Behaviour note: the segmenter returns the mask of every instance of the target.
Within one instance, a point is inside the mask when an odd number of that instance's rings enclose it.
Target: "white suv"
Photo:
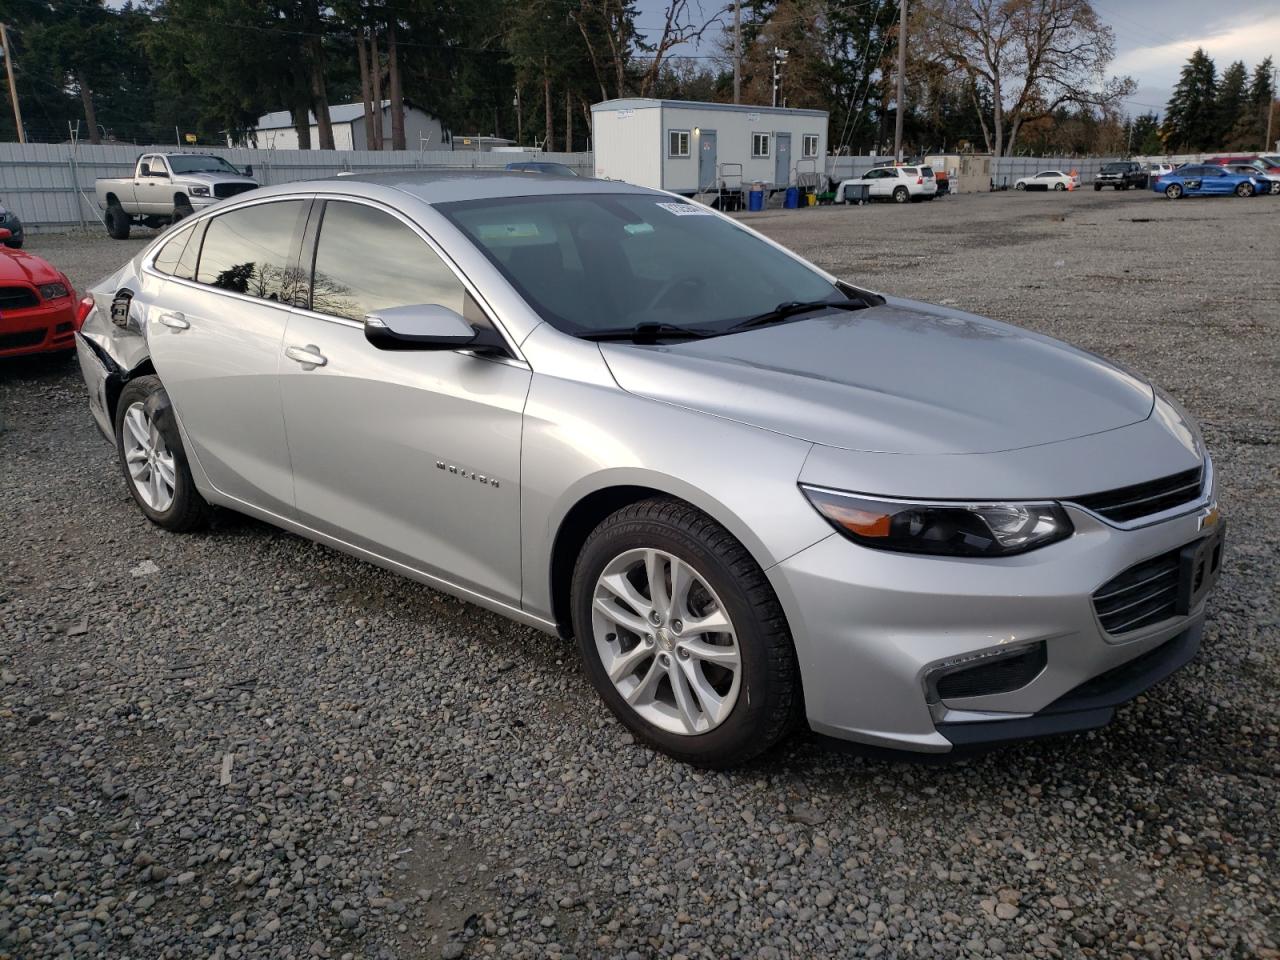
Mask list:
[[[866,199],[890,199],[898,203],[920,200],[931,200],[937,195],[937,185],[933,169],[927,165],[875,167],[861,176],[842,181],[836,192],[836,203],[854,202],[857,191],[846,192],[846,187],[866,185]]]

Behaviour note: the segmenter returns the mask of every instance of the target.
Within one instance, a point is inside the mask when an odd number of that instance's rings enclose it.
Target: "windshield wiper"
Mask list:
[[[595,341],[628,341],[640,344],[654,344],[660,339],[699,339],[718,335],[717,332],[684,327],[665,323],[643,322],[632,327],[608,329],[577,334],[580,339]]]
[[[774,309],[742,320],[729,327],[727,331],[736,331],[780,322],[800,314],[828,308],[844,310],[854,310],[867,308],[868,303],[857,300],[831,301],[826,300],[815,300],[811,301],[786,301],[777,305]]]

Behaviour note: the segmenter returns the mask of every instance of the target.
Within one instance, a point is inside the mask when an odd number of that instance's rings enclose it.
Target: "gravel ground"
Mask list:
[[[1153,377],[1203,419],[1233,530],[1200,658],[1096,734],[1019,746],[943,766],[839,752],[801,735],[749,769],[729,774],[699,773],[644,750],[599,705],[568,646],[263,524],[223,513],[210,533],[175,537],[150,526],[132,505],[109,448],[93,427],[75,364],[47,360],[0,366],[0,490],[0,957],[256,958],[261,957],[1278,957],[1277,776],[1280,771],[1277,395],[1280,282],[1273,267],[1280,200],[1162,201],[1147,194],[977,195],[923,205],[755,214],[751,222],[829,269],[887,291],[955,304],[1068,339]],[[79,288],[113,268],[141,242],[31,235],[29,247],[64,267]]]

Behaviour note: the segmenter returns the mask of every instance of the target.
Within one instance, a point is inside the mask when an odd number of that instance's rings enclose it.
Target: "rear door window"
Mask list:
[[[295,242],[310,201],[288,200],[253,205],[228,212],[212,219],[206,229],[196,277],[197,281],[220,289],[274,302],[292,304],[304,285],[294,257]]]
[[[194,232],[194,225],[190,225],[178,232],[162,244],[153,261],[153,268],[158,272],[168,275],[174,274],[178,264]]]

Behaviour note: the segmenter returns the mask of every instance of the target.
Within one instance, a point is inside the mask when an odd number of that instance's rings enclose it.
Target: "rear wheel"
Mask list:
[[[104,218],[106,227],[110,237],[119,240],[128,239],[130,234],[131,221],[129,216],[117,202],[107,207]]]
[[[1166,187],[1164,192],[1167,198],[1174,200],[1181,198],[1184,193],[1183,187],[1180,184],[1174,183]]]
[[[1269,191],[1272,196],[1280,195],[1280,180],[1271,182]]]
[[[657,497],[625,507],[606,519],[588,538],[575,567],[572,588],[573,623],[587,674],[605,703],[637,737],[677,759],[705,767],[724,768],[741,764],[774,745],[791,727],[800,706],[799,672],[791,639],[779,602],[758,564],[731,533],[686,502]]]
[[[1254,191],[1253,185],[1247,182],[1241,182],[1235,189],[1235,194],[1239,197],[1249,197],[1253,195]]]
[[[143,376],[131,381],[124,387],[117,405],[115,429],[118,456],[132,495],[142,511],[153,523],[172,531],[185,531],[204,525],[212,509],[196,489],[187,461],[170,401],[157,376]]]
[[[1095,192],[1100,192],[1103,188],[1101,184],[1095,184],[1094,188]]]
[[[1054,185],[1054,191],[1065,191],[1066,187],[1063,183],[1059,182]]]
[[[1019,191],[1023,191],[1026,189],[1026,185],[1020,181],[1015,184],[1015,189]]]
[[[907,203],[910,199],[910,195],[908,189],[904,186],[899,186],[894,189],[892,195],[894,202],[901,204]]]

